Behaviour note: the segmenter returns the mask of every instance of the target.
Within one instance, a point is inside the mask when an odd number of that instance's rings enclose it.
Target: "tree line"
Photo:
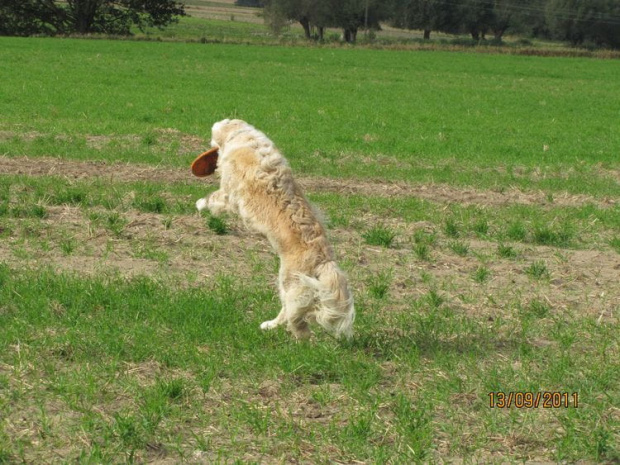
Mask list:
[[[344,41],[355,42],[359,30],[375,31],[385,24],[404,29],[421,30],[425,39],[429,39],[434,31],[452,34],[468,34],[476,41],[490,39],[500,43],[505,33],[566,41],[575,46],[590,44],[603,47],[620,48],[620,0],[235,0],[238,5],[262,7],[267,24],[277,33],[292,21],[300,23],[308,39],[323,40],[326,28],[341,28]],[[132,27],[144,28],[148,26],[165,27],[185,14],[183,4],[174,0],[0,0],[0,35],[43,35],[100,33],[130,35]]]
[[[505,33],[566,41],[576,46],[590,43],[599,46],[620,48],[620,0],[237,0],[237,4],[264,7],[266,22],[276,31],[289,20],[301,23],[307,38],[323,39],[325,27],[342,28],[344,41],[354,42],[359,30],[380,29],[380,22],[400,28],[423,31],[423,38],[429,39],[433,31],[451,34],[470,34],[473,40],[491,39],[500,42]]]

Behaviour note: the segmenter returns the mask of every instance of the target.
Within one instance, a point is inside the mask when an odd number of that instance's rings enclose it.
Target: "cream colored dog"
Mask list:
[[[279,288],[282,309],[275,319],[263,322],[260,329],[271,329],[285,323],[290,331],[298,338],[307,338],[310,334],[308,323],[314,321],[335,335],[350,337],[355,314],[352,296],[345,276],[334,261],[334,253],[327,239],[324,227],[293,177],[288,163],[270,139],[245,121],[225,119],[213,125],[211,146],[218,148],[219,155],[217,171],[221,176],[220,189],[195,203],[199,211],[207,208],[215,215],[228,211],[238,214],[247,225],[266,236],[280,257]]]

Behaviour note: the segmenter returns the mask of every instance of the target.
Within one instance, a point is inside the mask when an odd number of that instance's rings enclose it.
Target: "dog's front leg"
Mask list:
[[[285,271],[283,267],[280,267],[278,283],[280,298],[282,305],[281,311],[279,313],[274,319],[262,322],[260,326],[261,330],[268,330],[273,329],[282,324],[286,321],[286,316],[285,285],[284,281],[285,275]]]
[[[275,319],[266,321],[262,323],[261,322],[260,329],[264,330],[268,330],[273,329],[285,322],[286,316],[286,311],[285,307],[283,307],[280,312]]]
[[[201,211],[208,208],[212,214],[216,215],[220,214],[224,212],[228,209],[228,195],[221,189],[211,194],[208,198],[203,198],[199,199],[196,203],[196,208]]]

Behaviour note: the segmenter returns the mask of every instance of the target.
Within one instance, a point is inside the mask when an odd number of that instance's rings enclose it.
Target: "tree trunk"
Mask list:
[[[309,20],[307,17],[303,17],[299,19],[299,21],[302,26],[303,27],[306,39],[311,39],[311,30]]]
[[[75,32],[82,34],[93,32],[94,20],[95,16],[100,4],[100,0],[69,0],[68,3],[75,27]]]
[[[344,40],[348,43],[354,43],[356,40],[357,32],[357,28],[345,28],[344,31]]]

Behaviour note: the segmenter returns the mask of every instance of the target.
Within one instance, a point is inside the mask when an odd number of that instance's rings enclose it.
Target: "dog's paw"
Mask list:
[[[202,198],[197,201],[196,202],[196,208],[199,210],[197,211],[201,211],[207,208],[207,205],[208,203],[206,198]]]
[[[260,329],[263,330],[269,330],[275,328],[278,324],[277,320],[275,319],[273,320],[266,321],[262,323],[261,322]]]

